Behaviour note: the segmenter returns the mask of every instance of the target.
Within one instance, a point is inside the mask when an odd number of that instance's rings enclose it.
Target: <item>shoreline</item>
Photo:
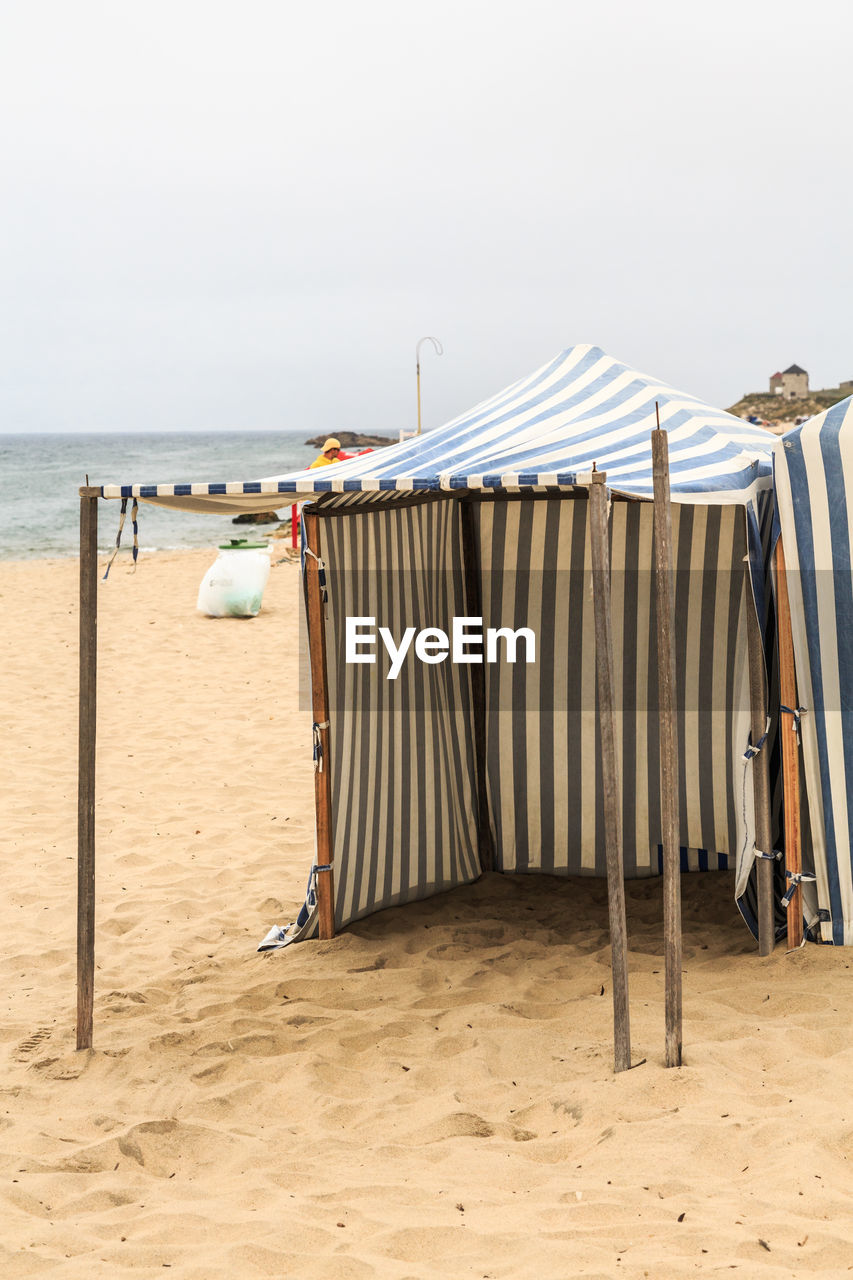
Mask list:
[[[138,565],[145,558],[161,558],[169,556],[207,556],[215,558],[220,544],[212,542],[205,546],[169,546],[159,547],[139,546]],[[79,563],[79,547],[65,555],[47,554],[34,554],[26,556],[0,556],[0,566],[43,564],[61,565],[71,563]],[[131,568],[132,540],[129,544],[124,537],[110,575],[116,571],[122,562],[127,562],[127,567]],[[290,545],[289,534],[277,538],[252,532],[251,537],[270,541],[271,545],[286,540],[289,549]],[[107,562],[115,549],[114,544],[98,550],[98,563]],[[241,526],[245,529],[252,530],[253,526]],[[249,533],[243,533],[243,537],[249,537]]]

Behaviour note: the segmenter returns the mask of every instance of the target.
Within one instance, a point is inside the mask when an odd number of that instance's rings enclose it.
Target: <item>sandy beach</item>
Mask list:
[[[273,569],[262,614],[250,621],[203,619],[193,607],[210,552],[144,557],[133,574],[123,553],[100,592],[97,931],[94,1050],[74,1051],[77,668],[77,565],[73,560],[0,563],[3,693],[2,1084],[0,1088],[0,1275],[17,1277],[264,1277],[517,1280],[572,1277],[841,1276],[853,1271],[853,1038],[849,1017],[852,953],[815,945],[762,960],[734,905],[732,879],[722,875],[684,877],[684,1067],[664,1070],[661,884],[628,884],[633,1071],[614,1077],[605,883],[496,875],[428,902],[378,914],[332,940],[259,956],[254,948],[270,926],[294,918],[314,851],[310,716],[298,707],[298,572],[291,563]]]

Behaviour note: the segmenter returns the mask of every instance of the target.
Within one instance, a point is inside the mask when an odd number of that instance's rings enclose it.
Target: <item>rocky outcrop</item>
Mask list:
[[[261,525],[266,524],[279,523],[281,518],[275,511],[259,513],[245,513],[232,518],[232,523],[237,524],[246,524]]]
[[[330,436],[339,440],[343,449],[371,448],[384,447],[396,443],[394,439],[380,435],[373,435],[342,431],[331,431],[323,435],[318,435],[306,441],[306,445],[319,449]]]

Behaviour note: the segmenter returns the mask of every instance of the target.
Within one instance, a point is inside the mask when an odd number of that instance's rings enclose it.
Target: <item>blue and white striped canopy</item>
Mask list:
[[[815,909],[820,912],[820,932],[824,941],[853,946],[853,555],[853,396],[786,434],[774,447],[774,467],[777,507],[786,561],[799,700],[806,709],[801,722],[804,770],[808,797],[816,889]]]
[[[661,426],[668,431],[672,497],[682,503],[748,503],[771,484],[772,438],[764,431],[623,364],[593,345],[577,345],[566,350],[541,368],[438,429],[387,448],[338,464],[249,482],[104,486],[104,498],[132,497],[193,510],[264,510],[285,505],[289,498],[335,493],[388,494],[417,491],[560,489],[588,483],[593,464],[607,473],[607,485],[619,493],[649,499],[653,492],[650,433],[656,422],[655,405],[659,406]]]

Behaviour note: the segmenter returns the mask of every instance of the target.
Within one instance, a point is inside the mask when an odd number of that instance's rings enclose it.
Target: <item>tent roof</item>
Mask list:
[[[610,488],[632,497],[651,498],[653,490],[650,433],[655,424],[655,402],[659,405],[661,426],[668,431],[672,494],[677,502],[744,503],[754,497],[756,488],[770,487],[772,438],[768,433],[623,364],[595,346],[578,345],[565,350],[541,368],[438,429],[387,448],[341,463],[246,483],[103,486],[103,497],[132,497],[195,510],[267,510],[293,499],[332,493],[394,494],[402,491],[513,490],[567,488],[588,483],[593,464],[605,472]]]

